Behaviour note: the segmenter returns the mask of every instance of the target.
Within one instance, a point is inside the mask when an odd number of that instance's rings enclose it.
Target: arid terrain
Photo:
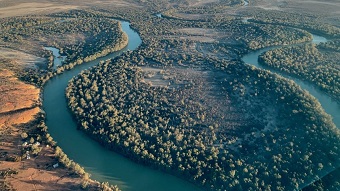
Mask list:
[[[34,86],[21,81],[17,77],[24,69],[35,69],[39,67],[46,68],[47,60],[26,52],[37,52],[37,48],[25,43],[23,46],[27,51],[5,48],[3,43],[0,46],[0,141],[0,169],[1,173],[0,178],[0,190],[11,188],[17,190],[80,190],[82,179],[71,171],[64,167],[52,168],[58,161],[54,155],[54,150],[46,145],[40,145],[42,149],[39,156],[28,159],[22,157],[22,145],[23,143],[21,134],[35,128],[31,123],[41,111],[40,89]],[[70,10],[75,9],[80,9],[97,4],[105,6],[131,6],[131,4],[124,1],[60,1],[14,1],[0,0],[0,18],[12,17],[30,15],[41,15]],[[20,162],[8,161],[16,157]],[[73,42],[69,38],[68,42]],[[33,42],[36,47],[38,45]]]
[[[27,69],[47,69],[48,60],[38,56],[41,48],[41,43],[26,39],[11,46],[0,43],[0,190],[11,189],[27,191],[32,190],[81,190],[83,179],[67,168],[62,166],[54,168],[53,165],[59,162],[55,155],[55,150],[47,144],[38,145],[42,150],[38,156],[32,156],[28,159],[22,152],[24,147],[23,134],[35,129],[36,125],[32,123],[42,112],[41,89],[20,79],[21,73]],[[234,7],[216,8],[216,13],[195,13],[197,7],[201,7],[221,1],[215,0],[188,0],[179,7],[192,8],[192,13],[187,12],[180,8],[173,8],[176,3],[168,3],[160,10],[165,16],[188,20],[198,20],[208,18],[227,19],[229,14],[241,17],[249,11],[259,10],[272,11],[283,11],[293,13],[314,13],[319,16],[318,20],[340,27],[340,1],[336,0],[319,1],[315,0],[249,0],[249,6],[245,7],[241,5]],[[100,0],[96,1],[84,0],[67,1],[35,0],[29,2],[22,0],[0,0],[0,19],[30,15],[38,16],[73,10],[82,10],[92,8],[100,9],[123,8],[139,9],[144,6],[145,1],[121,0]],[[223,97],[223,91],[216,95],[212,95],[217,87],[216,76],[212,73],[201,70],[170,69],[166,70],[145,67],[145,82],[155,86],[169,85],[173,77],[171,72],[175,73],[186,81],[197,79],[200,88],[194,91],[201,93],[192,98],[198,100],[207,99],[201,103],[205,108],[212,112],[206,115],[215,115],[219,117],[221,123],[225,122],[221,116],[228,112],[233,113],[234,108],[229,105],[230,100]],[[221,30],[206,28],[183,27],[171,29],[171,35],[163,35],[164,39],[170,40],[177,39],[194,41],[187,49],[188,52],[198,53],[202,55],[229,59],[229,55],[224,52],[213,51],[214,45],[220,42],[229,43],[230,34]],[[41,42],[51,39],[64,43],[75,44],[87,38],[82,34],[65,34],[67,35],[54,37],[50,36],[41,37]],[[238,113],[231,117],[237,126],[239,121],[243,122]],[[225,99],[220,108],[210,108],[209,103],[219,105],[221,97]],[[205,86],[206,81],[211,87]],[[170,11],[164,8],[171,7]],[[184,92],[189,94],[193,92]]]
[[[79,0],[73,1],[55,1],[47,0],[39,1],[35,0],[29,2],[21,0],[12,1],[6,0],[2,0],[0,3],[0,18],[6,17],[21,16],[31,14],[38,15],[50,13],[57,12],[65,11],[75,9],[81,9],[90,7],[95,6],[110,6],[118,7],[121,6],[134,6],[134,5],[125,1],[121,0],[117,0],[109,1],[110,0],[91,1],[87,0],[83,1]]]
[[[40,89],[28,84],[21,82],[12,71],[4,69],[0,69],[0,90],[1,94],[0,109],[0,139],[1,143],[0,148],[0,171],[5,174],[9,169],[17,173],[7,176],[6,179],[6,183],[16,190],[78,190],[81,183],[81,178],[73,175],[66,168],[59,168],[55,169],[51,166],[58,162],[54,155],[53,149],[41,144],[42,150],[39,156],[28,159],[18,159],[19,162],[7,161],[22,156],[22,142],[21,134],[29,129],[35,128],[34,126],[28,125],[23,125],[35,119],[35,117],[40,111]],[[4,184],[0,182],[1,187]],[[2,179],[5,177],[0,177]]]

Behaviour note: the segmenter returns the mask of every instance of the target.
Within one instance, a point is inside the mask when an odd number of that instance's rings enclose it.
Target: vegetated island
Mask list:
[[[3,18],[1,24],[2,29],[1,44],[7,48],[25,52],[50,60],[48,65],[41,64],[39,68],[21,68],[5,59],[6,71],[12,70],[20,79],[40,87],[51,77],[86,61],[91,60],[123,47],[126,40],[113,18],[129,19],[143,38],[143,46],[135,52],[105,63],[75,78],[69,86],[67,93],[71,109],[78,120],[79,127],[106,146],[136,161],[185,178],[205,188],[214,190],[231,188],[240,190],[257,188],[286,189],[334,189],[338,181],[335,177],[339,168],[339,132],[316,100],[293,83],[273,74],[242,64],[240,57],[250,51],[273,45],[295,44],[312,40],[308,32],[289,28],[293,26],[337,38],[336,20],[332,14],[323,20],[316,14],[294,11],[301,8],[293,2],[272,7],[274,3],[261,7],[261,1],[250,2],[251,7],[242,7],[244,1],[211,1],[207,2],[181,1],[170,2],[159,0],[154,0],[142,3],[136,2],[140,7],[97,6],[90,9],[56,13],[45,16],[38,15]],[[16,141],[32,143],[21,154],[5,155],[10,161],[27,157],[26,150],[32,155],[40,155],[46,151],[46,147],[37,146],[36,142],[52,145],[56,144],[48,134],[43,115],[38,115],[37,120],[23,128],[14,136]],[[63,55],[67,55],[67,62],[56,70],[52,70],[51,54],[35,47],[52,46],[59,48]],[[49,156],[60,156],[55,161],[63,161],[65,165],[84,177],[88,176],[79,165],[70,161],[60,149],[47,150]],[[330,76],[322,71],[327,78],[320,79],[317,84],[330,93],[337,93],[329,79],[336,79],[337,75]],[[314,81],[310,76],[311,68],[298,66],[300,77]],[[318,50],[333,52],[338,47],[331,44],[317,46]],[[21,171],[4,170],[0,175],[11,175]],[[153,13],[164,12],[164,18],[156,18]],[[337,67],[334,63],[326,66],[329,71]],[[86,177],[81,186],[90,188]],[[291,6],[291,12],[279,11],[287,7]],[[308,184],[324,175],[325,177],[308,186]],[[9,145],[13,145],[14,139],[8,138]],[[244,23],[243,17],[253,18]],[[108,188],[108,184],[102,184],[101,189]],[[3,135],[9,135],[9,131],[2,131]],[[325,188],[325,182],[333,185]],[[39,99],[33,106],[39,106]],[[305,8],[312,9],[312,5]]]
[[[209,116],[207,109],[194,99],[190,98],[195,92],[194,88],[203,84],[194,82],[183,85],[175,85],[168,87],[153,87],[145,83],[142,71],[135,65],[142,60],[132,60],[127,56],[111,62],[107,62],[83,73],[71,81],[66,93],[70,107],[79,122],[80,128],[107,147],[116,151],[138,162],[149,165],[186,178],[210,189],[267,189],[271,188],[282,189],[298,189],[305,185],[305,181],[310,181],[316,178],[316,174],[325,174],[337,167],[338,161],[339,132],[316,100],[293,83],[277,76],[254,68],[242,65],[229,65],[222,70],[226,74],[220,86],[242,105],[252,123],[235,125],[221,122],[218,118],[214,123],[213,114]],[[328,153],[324,152],[327,147]]]
[[[118,188],[105,183],[100,183],[89,179],[89,174],[75,162],[68,158],[66,154],[59,148],[46,129],[44,113],[41,109],[40,89],[48,79],[74,67],[75,65],[92,60],[124,48],[128,41],[126,34],[122,32],[121,27],[118,22],[110,18],[101,18],[95,15],[79,15],[68,16],[68,13],[62,14],[53,13],[49,15],[36,15],[1,18],[1,32],[0,43],[5,46],[1,48],[1,87],[2,93],[0,121],[2,142],[1,151],[1,172],[0,176],[2,180],[0,186],[1,190],[24,190],[32,188],[73,190],[87,187],[88,190],[113,189]],[[43,46],[52,46],[60,49],[62,55],[67,56],[67,61],[55,70],[53,68],[53,57],[49,51],[44,50]],[[32,176],[36,181],[25,181]],[[48,184],[49,180],[57,180]]]
[[[244,22],[233,18],[187,19],[172,17],[167,11],[165,17],[148,16],[142,11],[130,13],[125,10],[121,12],[110,12],[118,17],[126,16],[140,33],[144,41],[143,46],[136,52],[110,62],[104,63],[82,74],[71,81],[66,93],[70,107],[79,122],[79,127],[104,145],[140,163],[146,164],[185,178],[208,189],[270,189],[302,189],[338,167],[339,163],[338,159],[339,131],[317,101],[306,92],[302,91],[297,85],[278,76],[249,66],[245,66],[239,61],[240,56],[252,50],[274,45],[294,44],[311,41],[311,36],[308,32],[281,25],[270,25],[253,22]],[[325,34],[329,33],[327,28],[318,31]],[[184,14],[191,16],[191,11]],[[322,156],[325,152],[330,154]]]
[[[335,99],[340,103],[340,76],[339,63],[340,59],[339,50],[340,45],[339,40],[331,41],[317,45],[310,44],[299,46],[289,47],[285,47],[267,52],[260,57],[260,63],[297,76],[310,82],[316,84],[320,88],[331,95]]]

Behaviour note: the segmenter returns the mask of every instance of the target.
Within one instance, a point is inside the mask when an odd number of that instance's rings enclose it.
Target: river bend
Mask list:
[[[73,120],[72,115],[68,109],[67,102],[65,95],[65,90],[68,84],[69,80],[83,71],[97,64],[102,61],[115,57],[128,50],[135,50],[142,42],[138,34],[130,28],[130,23],[121,20],[122,29],[129,36],[129,43],[124,49],[95,60],[78,65],[72,69],[50,79],[45,85],[43,95],[43,108],[46,113],[46,123],[49,129],[49,133],[68,156],[71,159],[83,166],[87,172],[91,174],[93,179],[107,182],[118,185],[122,189],[128,191],[142,190],[157,191],[161,190],[166,191],[196,191],[201,189],[188,182],[173,176],[135,163],[128,159],[106,149],[83,133],[77,130],[75,121]],[[304,89],[310,92],[313,96],[317,98],[326,112],[332,116],[334,122],[339,129],[340,126],[340,118],[335,116],[340,115],[340,106],[327,95],[312,85],[296,78],[280,73],[283,77],[293,80]],[[262,69],[268,69],[258,64],[258,56],[264,52],[279,47],[269,47],[252,52],[244,56],[242,59],[245,63],[251,64]],[[313,35],[313,43],[326,42],[325,38]]]
[[[128,35],[129,41],[128,45],[124,49],[95,60],[78,65],[72,69],[50,79],[45,85],[43,95],[43,108],[46,114],[46,124],[52,137],[67,155],[71,159],[78,163],[85,168],[85,171],[91,174],[91,178],[103,182],[108,182],[114,185],[118,185],[121,190],[128,191],[138,191],[142,190],[155,191],[196,191],[201,189],[188,182],[174,176],[137,164],[126,158],[114,152],[110,152],[102,146],[80,131],[78,132],[76,123],[73,119],[71,113],[68,109],[67,101],[65,95],[65,90],[69,82],[73,77],[78,75],[82,71],[88,69],[102,61],[115,57],[128,50],[135,50],[142,42],[139,35],[130,28],[130,23],[121,20],[122,30]]]
[[[250,53],[242,57],[242,61],[248,64],[253,65],[258,68],[268,70],[272,72],[280,75],[284,77],[285,78],[292,80],[299,85],[302,89],[306,90],[318,100],[321,104],[326,113],[327,113],[332,116],[334,124],[339,128],[340,128],[340,105],[333,99],[314,85],[310,83],[289,75],[259,64],[258,59],[258,58],[261,54],[270,50],[276,49],[281,47],[283,46],[272,46],[274,47],[269,47],[261,49],[258,50]],[[313,38],[312,43],[313,43],[317,44],[323,42],[327,42],[327,39],[323,37],[313,34],[312,35]]]

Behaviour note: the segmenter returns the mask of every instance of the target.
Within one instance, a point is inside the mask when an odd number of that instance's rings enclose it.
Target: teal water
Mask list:
[[[248,54],[243,57],[242,58],[242,59],[245,63],[253,65],[258,68],[263,69],[269,70],[274,73],[276,73],[284,77],[285,78],[295,81],[298,85],[300,85],[302,89],[306,90],[318,100],[321,104],[326,113],[327,113],[332,116],[333,120],[333,121],[337,127],[338,128],[340,128],[340,105],[333,99],[314,85],[310,83],[291,76],[287,74],[279,72],[279,71],[271,69],[271,68],[260,65],[258,61],[258,57],[263,53],[280,47],[281,46],[272,46],[274,47],[269,47],[257,50]],[[318,44],[319,43],[323,42],[327,42],[327,39],[323,37],[313,34],[312,33],[313,38],[312,43]]]
[[[246,55],[241,59],[246,63],[261,69],[268,70],[272,72],[280,75],[285,78],[292,80],[300,86],[303,90],[307,91],[319,101],[323,109],[327,113],[331,116],[333,121],[337,128],[340,128],[340,105],[333,99],[314,85],[310,83],[291,76],[285,73],[279,71],[259,64],[258,57],[263,53],[283,46],[272,46],[274,47],[269,47],[257,50]],[[326,38],[316,35],[312,34],[313,39],[311,43],[317,44],[323,42],[327,42]],[[305,180],[305,183],[299,188],[301,189],[309,185],[316,180]],[[321,178],[331,172],[323,172],[323,174],[317,175]]]
[[[156,191],[160,190],[165,191],[195,191],[200,189],[188,182],[168,174],[139,165],[120,155],[109,151],[80,131],[77,130],[75,121],[72,118],[67,106],[67,101],[65,97],[65,90],[70,79],[78,74],[82,71],[95,65],[102,61],[115,57],[128,50],[135,50],[142,42],[138,34],[129,27],[129,22],[121,22],[123,31],[127,33],[129,38],[129,43],[127,47],[122,50],[99,59],[77,66],[70,71],[66,71],[61,75],[54,77],[47,82],[44,88],[43,97],[43,108],[46,113],[46,123],[49,129],[49,132],[57,143],[69,157],[71,159],[83,166],[87,172],[91,174],[93,179],[107,182],[118,185],[122,190],[133,191],[145,190]],[[328,96],[310,84],[283,74],[279,74],[293,80],[319,100],[326,112],[332,116],[334,122],[339,129],[340,126],[340,118],[339,120],[340,109],[339,105]],[[264,52],[277,47],[271,47],[250,53],[244,56],[242,60],[259,68],[267,69],[258,64],[258,56]],[[314,38],[313,43],[326,42],[325,38],[319,36],[313,35]]]
[[[46,123],[49,129],[49,132],[56,142],[71,159],[83,166],[93,179],[100,181],[108,182],[117,186],[124,191],[139,191],[143,190],[154,191],[196,191],[201,189],[188,182],[176,177],[135,163],[128,159],[106,149],[80,131],[77,130],[75,121],[72,118],[72,116],[68,109],[67,102],[65,95],[65,90],[70,79],[78,74],[82,71],[91,67],[102,61],[115,57],[128,50],[135,50],[142,42],[138,34],[131,29],[128,22],[121,21],[122,28],[129,38],[128,46],[122,50],[99,59],[77,66],[70,71],[66,71],[61,75],[54,77],[47,82],[44,88],[43,97],[43,108],[46,113]]]
[[[52,67],[53,69],[57,69],[57,67],[62,65],[62,64],[66,59],[68,57],[64,56],[61,56],[60,53],[59,49],[52,47],[45,47],[46,50],[52,51],[54,57],[53,61],[53,65]]]

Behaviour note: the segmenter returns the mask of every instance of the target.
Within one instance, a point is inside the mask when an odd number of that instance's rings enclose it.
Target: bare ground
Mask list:
[[[287,12],[313,14],[320,15],[320,19],[326,22],[339,26],[340,16],[340,1],[336,0],[298,0],[300,1],[292,0],[253,0],[249,2],[249,6],[243,8],[259,8],[267,10],[275,10]]]
[[[0,8],[0,18],[7,17],[19,16],[31,14],[38,14],[50,12],[56,12],[79,8],[77,7],[79,6],[72,6],[70,5],[66,6],[49,3],[35,3],[31,2],[33,3],[20,3],[16,5],[12,6],[4,7]]]
[[[184,100],[184,103],[188,104],[199,103],[200,107],[203,107],[205,112],[205,123],[210,124],[219,124],[219,131],[227,131],[231,129],[239,129],[248,124],[248,121],[242,117],[242,114],[237,112],[237,110],[232,103],[230,98],[227,92],[222,88],[221,84],[226,77],[225,73],[216,71],[206,70],[202,68],[188,68],[184,69],[176,69],[177,81],[182,82],[189,82],[194,84],[193,89],[183,90],[183,95],[191,95]],[[189,102],[194,101],[191,103]]]
[[[6,183],[16,190],[30,191],[31,190],[80,190],[80,187],[82,180],[79,176],[76,176],[68,170],[64,168],[53,169],[52,166],[57,160],[54,156],[54,152],[52,148],[45,145],[41,145],[42,151],[38,156],[19,162],[13,162],[7,161],[8,157],[22,157],[21,144],[22,145],[21,133],[28,131],[27,127],[21,127],[21,125],[32,121],[40,111],[39,100],[40,89],[20,81],[14,76],[14,72],[4,69],[0,69],[0,90],[1,94],[0,105],[0,171],[4,171],[11,169],[19,173],[6,177]],[[0,189],[4,189],[1,185],[0,183]]]
[[[11,169],[18,172],[18,174],[12,175],[6,178],[6,182],[10,184],[12,188],[19,191],[21,190],[25,191],[42,190],[80,190],[81,179],[73,174],[70,173],[67,169],[63,168],[54,168],[51,166],[57,162],[54,156],[52,148],[48,147],[45,145],[42,146],[43,148],[39,155],[30,159],[24,159],[20,162],[13,162],[5,161],[6,156],[19,156],[21,151],[20,145],[21,141],[20,136],[20,130],[14,127],[5,128],[0,129],[1,137],[1,142],[0,151],[2,156],[5,156],[0,158],[0,171]]]
[[[218,0],[189,0],[188,3],[189,1],[189,6],[195,7],[202,6],[213,3],[220,1]]]
[[[177,89],[180,91],[181,96],[174,98],[179,105],[183,104],[195,108],[204,108],[206,121],[205,119],[204,123],[209,124],[218,124],[220,128],[220,131],[224,131],[241,128],[249,123],[247,120],[242,118],[243,116],[232,104],[227,92],[222,89],[221,84],[226,77],[225,73],[216,71],[206,70],[200,67],[190,68],[192,67],[186,67],[179,66],[175,67],[167,67],[162,69],[150,67],[142,67],[145,82],[153,86],[159,86]],[[192,86],[192,88],[180,88],[187,85],[188,86]]]
[[[178,35],[174,36],[167,36],[163,38],[175,38],[186,39],[203,43],[201,42],[212,43],[226,38],[231,35],[230,34],[212,29],[196,28],[180,28],[172,31]]]
[[[75,9],[79,9],[91,7],[95,6],[98,7],[110,7],[137,6],[127,2],[123,0],[101,0],[97,1],[85,0],[79,0],[69,1],[63,0],[59,1],[43,0],[35,0],[28,2],[24,0],[14,0],[16,1],[8,0],[2,0],[0,3],[0,18],[7,17],[20,16],[33,14],[37,15],[58,12]]]
[[[40,112],[39,101],[39,97],[40,89],[20,81],[15,77],[13,72],[4,69],[0,69],[0,90],[1,94],[0,105],[0,172],[10,169],[19,173],[4,177],[0,177],[0,190],[5,189],[1,184],[3,178],[5,178],[6,184],[8,184],[14,189],[19,191],[48,190],[63,190],[67,191],[76,190],[81,190],[80,186],[82,182],[82,178],[63,167],[55,168],[51,166],[58,162],[54,154],[54,150],[46,145],[41,144],[40,146],[42,150],[37,157],[32,155],[30,159],[22,158],[22,147],[23,142],[21,136],[22,132],[26,132],[35,127],[31,125],[27,126],[22,125],[35,119],[35,116]],[[11,162],[7,159],[11,157],[15,157],[20,158],[19,162]]]
[[[20,81],[14,77],[14,73],[10,71],[6,70],[0,70],[0,79],[1,83],[0,90],[2,99],[0,101],[0,119],[8,115],[12,115],[20,113],[27,110],[34,109],[37,105],[39,97],[40,90],[34,86],[26,84]],[[28,122],[25,119],[24,121],[20,121],[13,123],[12,122],[9,124],[22,123]],[[3,125],[7,123],[6,122],[1,124]]]
[[[256,0],[254,1],[250,1],[249,6],[259,7],[260,8],[267,9],[280,10],[284,10],[301,11],[310,13],[327,14],[340,14],[340,2],[336,0],[301,0],[297,1],[293,0]]]
[[[325,21],[335,25],[340,26],[339,22],[340,20],[340,1],[334,0],[298,0],[300,1],[292,0],[250,0],[248,6],[238,6],[230,8],[225,7],[222,9],[216,9],[216,13],[212,15],[211,13],[203,14],[193,14],[175,11],[173,11],[168,15],[171,17],[180,18],[186,20],[196,20],[229,15],[230,16],[237,15],[241,12],[250,9],[258,9],[283,11],[287,12],[298,13],[303,13],[320,15],[323,19]],[[189,1],[189,7],[201,6],[207,3],[213,3],[213,1],[204,1],[206,2],[191,0],[193,1]]]
[[[40,63],[44,63],[47,61],[43,58],[41,58],[24,52],[11,49],[7,48],[0,47],[0,61],[6,62],[9,64],[27,68],[35,68],[37,63],[38,64]]]

